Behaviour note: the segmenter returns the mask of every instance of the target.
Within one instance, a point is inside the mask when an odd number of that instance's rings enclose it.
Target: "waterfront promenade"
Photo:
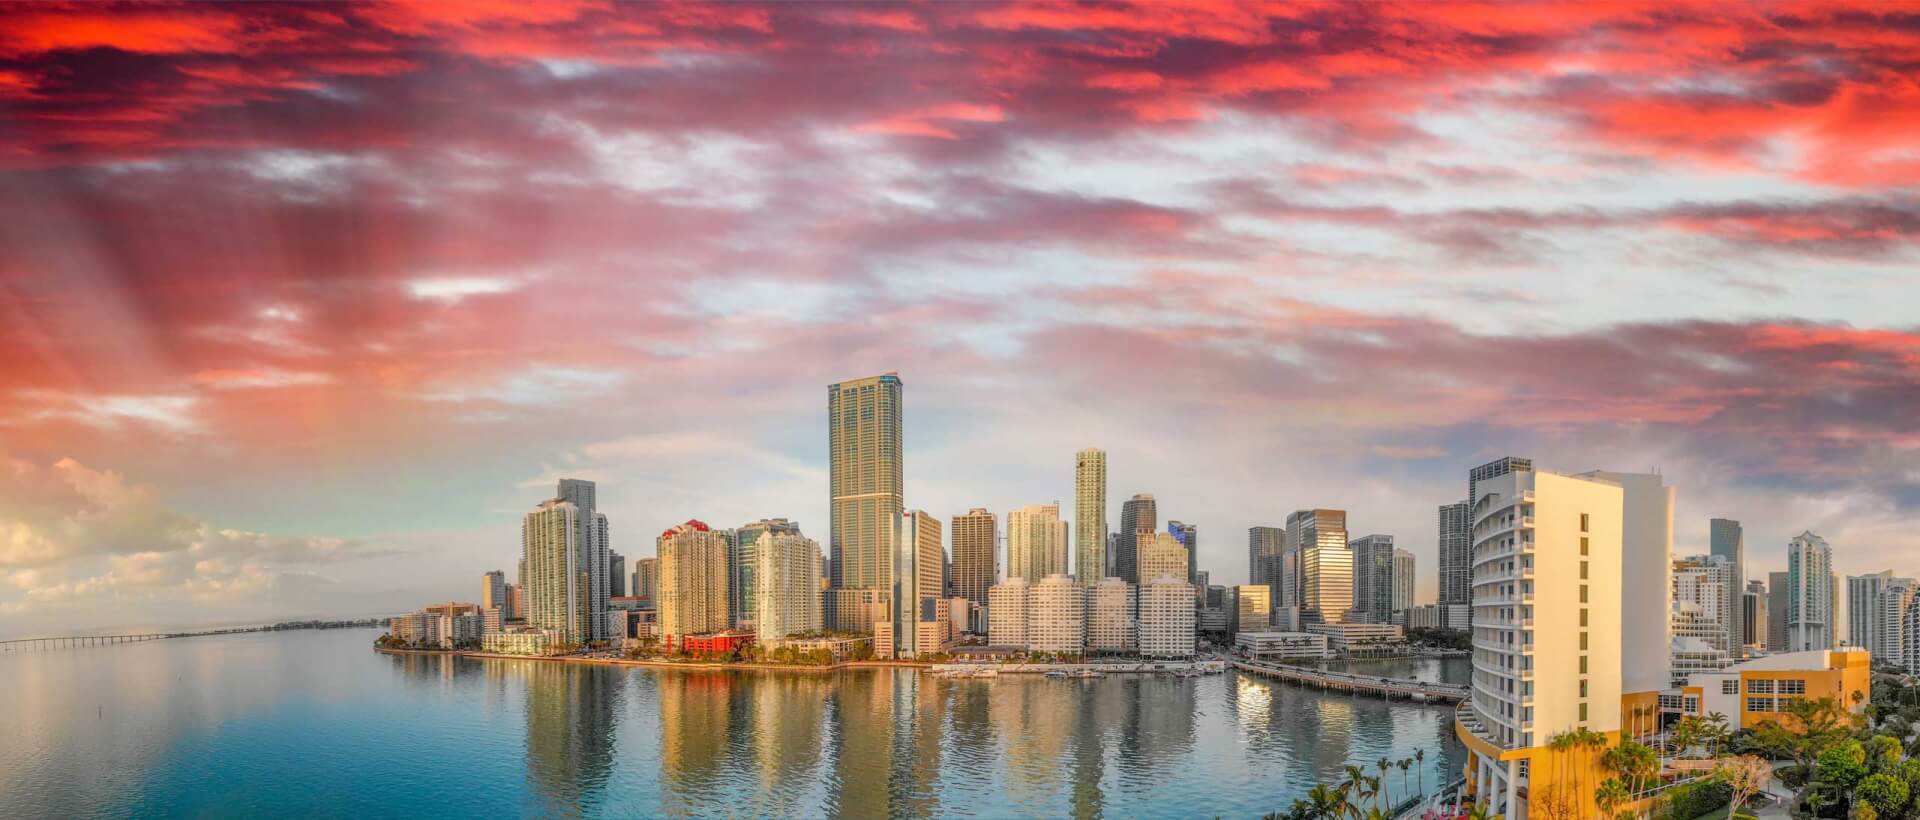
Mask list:
[[[1447,701],[1464,701],[1470,693],[1467,686],[1435,682],[1362,675],[1252,661],[1234,660],[1233,665],[1241,671],[1298,684],[1329,690],[1348,691],[1391,698],[1402,697],[1418,700]]]

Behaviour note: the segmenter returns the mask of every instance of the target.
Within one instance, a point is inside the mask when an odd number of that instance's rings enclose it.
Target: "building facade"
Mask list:
[[[1742,639],[1748,634],[1743,603],[1743,598],[1747,583],[1744,550],[1744,535],[1741,523],[1733,519],[1714,518],[1709,521],[1710,554],[1725,560],[1731,565],[1731,589],[1740,593],[1729,597],[1724,618],[1730,626],[1731,633],[1734,637],[1733,654],[1736,659],[1745,656],[1745,647],[1750,642]]]
[[[1743,630],[1742,641],[1746,650],[1745,654],[1750,655],[1766,649],[1766,633],[1769,622],[1768,603],[1769,597],[1765,583],[1758,581],[1747,581],[1742,599],[1743,611],[1741,625]]]
[[[1472,528],[1471,502],[1459,503],[1438,506],[1438,553],[1437,570],[1438,591],[1437,604],[1441,606],[1471,606]]]
[[[1153,532],[1158,529],[1157,503],[1151,494],[1137,494],[1122,504],[1120,527],[1117,533],[1116,570],[1113,574],[1129,583],[1140,584],[1137,560],[1138,556],[1137,546],[1140,532]]]
[[[1352,598],[1352,609],[1362,622],[1377,624],[1390,624],[1395,609],[1393,605],[1395,549],[1393,535],[1372,534],[1353,539],[1349,545],[1353,565]]]
[[[1264,585],[1250,584],[1233,587],[1234,610],[1231,616],[1230,629],[1236,632],[1252,632],[1265,631],[1272,626],[1271,616],[1273,607],[1268,588]]]
[[[609,524],[606,516],[597,511],[597,485],[593,481],[578,479],[559,479],[556,498],[571,502],[577,509],[576,524],[585,572],[581,580],[585,593],[589,640],[603,640],[611,636],[603,617],[612,588],[607,572],[611,555]]]
[[[1033,583],[1049,575],[1066,573],[1068,569],[1068,551],[1069,541],[1068,524],[1060,518],[1058,502],[1044,505],[1030,505],[1007,513],[1007,537],[1008,575],[1022,577]]]
[[[1305,555],[1309,549],[1318,548],[1348,552],[1348,537],[1345,511],[1330,509],[1310,509],[1293,512],[1287,519],[1287,550],[1282,560],[1281,597],[1275,604],[1282,607],[1297,607],[1304,612],[1312,607],[1307,601]],[[1342,579],[1348,587],[1347,593],[1335,596],[1330,588],[1319,590],[1328,594],[1328,604],[1339,604],[1343,598],[1342,612],[1351,606],[1351,561],[1349,552],[1346,573]],[[1328,553],[1328,568],[1334,568],[1341,564],[1338,557]],[[1344,616],[1336,614],[1335,622]]]
[[[1279,585],[1282,555],[1286,547],[1286,532],[1284,527],[1254,526],[1248,529],[1249,583],[1269,586],[1272,600],[1281,601]]]
[[[1193,573],[1197,571],[1197,526],[1175,520],[1169,520],[1166,532],[1175,538],[1177,542],[1183,546],[1187,554],[1186,565],[1188,569],[1188,575],[1187,579],[1189,583],[1197,583],[1197,579]]]
[[[1790,575],[1786,572],[1768,572],[1767,627],[1765,647],[1769,652],[1788,652],[1788,602],[1790,595]]]
[[[506,619],[515,617],[507,597],[508,585],[503,571],[495,570],[483,574],[481,605],[482,611],[499,610],[499,618]]]
[[[1810,532],[1805,532],[1789,541],[1787,554],[1786,651],[1799,652],[1832,648],[1835,627],[1834,598],[1835,581],[1832,571],[1832,550],[1824,539]]]
[[[658,558],[644,558],[635,560],[630,596],[641,598],[651,602],[658,600]]]
[[[1139,651],[1143,656],[1162,658],[1187,658],[1194,655],[1196,642],[1196,611],[1192,603],[1194,594],[1190,585],[1177,579],[1162,577],[1139,586],[1138,607],[1139,620],[1138,637]]]
[[[967,514],[953,516],[950,529],[952,552],[954,593],[978,605],[987,606],[988,591],[994,584],[998,575],[997,556],[997,517],[985,508],[972,508]]]
[[[756,551],[764,534],[799,535],[801,531],[797,524],[785,518],[770,518],[755,521],[734,529],[730,534],[729,579],[729,602],[735,627],[752,628],[759,604],[757,585],[760,562]]]
[[[1135,588],[1118,578],[1109,577],[1086,589],[1086,650],[1088,654],[1130,654],[1137,650],[1135,627],[1137,618]]]
[[[1086,590],[1067,574],[1053,574],[1030,586],[1027,613],[1027,646],[1030,651],[1078,655],[1084,653],[1086,628],[1085,612]]]
[[[729,630],[733,623],[728,593],[729,569],[729,539],[725,533],[715,531],[702,521],[690,520],[664,531],[656,542],[660,576],[657,602],[659,629],[671,648],[679,646],[686,636],[710,634]]]
[[[1028,644],[1028,598],[1029,584],[1025,579],[1015,577],[1006,580],[990,589],[987,611],[988,619],[988,639],[991,646],[1024,647]]]
[[[1416,558],[1412,552],[1402,549],[1394,549],[1393,554],[1393,572],[1391,608],[1396,612],[1403,612],[1414,607],[1414,593],[1416,578]]]
[[[1188,553],[1184,546],[1172,535],[1162,532],[1142,532],[1137,534],[1138,573],[1141,578],[1149,581],[1162,577],[1171,577],[1184,581],[1189,578]]]
[[[604,559],[595,560],[590,540],[583,544],[580,511],[573,503],[557,498],[543,502],[524,517],[522,530],[524,573],[527,604],[524,617],[529,627],[539,630],[551,630],[557,634],[556,643],[583,645],[602,636],[596,631],[605,618],[596,618],[590,582],[594,567],[605,567]]]
[[[915,510],[899,515],[892,541],[899,546],[891,564],[894,574],[890,592],[890,621],[894,642],[894,657],[907,658],[945,650],[951,639],[942,600],[943,547],[939,520],[922,510]]]
[[[890,373],[833,384],[828,386],[828,418],[830,477],[830,587],[874,591],[884,598],[895,574],[891,565],[897,547],[891,542],[903,510],[903,452],[901,432],[903,385],[896,373]],[[830,614],[835,630],[870,632],[873,621],[860,611],[840,612],[838,605]]]
[[[1108,532],[1106,515],[1107,483],[1107,464],[1105,450],[1088,448],[1077,452],[1075,474],[1074,571],[1077,581],[1084,586],[1095,586],[1110,573],[1105,561],[1105,548]]]
[[[750,548],[757,565],[752,569],[754,610],[749,620],[754,624],[757,640],[762,646],[777,647],[787,642],[789,635],[817,632],[823,628],[822,599],[819,589],[819,544],[796,531],[786,532],[768,528],[759,530]]]

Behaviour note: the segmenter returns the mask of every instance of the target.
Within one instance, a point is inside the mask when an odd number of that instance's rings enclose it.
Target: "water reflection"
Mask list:
[[[526,740],[527,778],[537,799],[539,815],[580,815],[589,797],[604,785],[613,767],[614,712],[624,692],[613,675],[599,674],[567,664],[505,661],[526,676]],[[700,703],[692,703],[676,709],[662,709],[662,727],[681,720],[698,725],[710,719]],[[726,733],[722,730],[695,741],[695,745],[723,742]],[[663,732],[663,744],[675,735]],[[466,664],[464,660],[451,660],[455,664]]]

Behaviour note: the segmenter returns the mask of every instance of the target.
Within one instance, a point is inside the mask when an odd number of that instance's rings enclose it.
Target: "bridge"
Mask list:
[[[1435,682],[1362,675],[1250,661],[1235,660],[1233,665],[1240,671],[1322,689],[1376,695],[1389,698],[1401,697],[1437,701],[1465,701],[1470,695],[1469,687]]]
[[[377,625],[380,619],[365,619],[358,621],[318,621],[286,622],[268,625],[182,632],[27,638],[0,640],[0,653],[45,650],[53,650],[135,643],[168,639],[275,631]]]

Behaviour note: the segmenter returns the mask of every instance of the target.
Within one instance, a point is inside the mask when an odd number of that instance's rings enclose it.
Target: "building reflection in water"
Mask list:
[[[512,666],[512,673],[524,673],[526,680],[526,752],[528,781],[532,789],[535,813],[547,816],[579,816],[596,803],[614,765],[614,733],[616,712],[624,691],[609,670],[572,664],[531,661],[489,661]]]

